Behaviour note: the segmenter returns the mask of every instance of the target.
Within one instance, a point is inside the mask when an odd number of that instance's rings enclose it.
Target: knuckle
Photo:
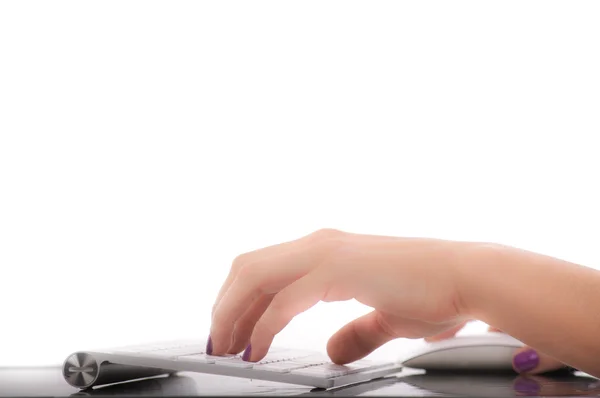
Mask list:
[[[313,233],[312,237],[314,246],[317,247],[320,253],[321,263],[329,264],[337,258],[345,255],[345,253],[349,247],[349,239],[346,239],[346,233],[333,229],[321,229]]]
[[[248,263],[248,261],[249,253],[244,253],[235,257],[232,263],[231,270],[234,272],[239,272],[240,269],[244,267],[244,265]]]
[[[258,273],[256,267],[257,269],[257,263],[246,263],[239,266],[236,279],[244,282],[245,283],[253,280],[257,278]]]
[[[328,228],[323,228],[316,231],[311,234],[311,238],[314,240],[320,241],[325,240],[337,239],[341,238],[344,234],[345,233],[341,231],[336,229]]]
[[[266,287],[270,273],[269,269],[260,262],[256,261],[251,263],[247,263],[241,267],[237,273],[236,278],[237,283],[241,283],[251,289],[253,298],[255,298],[266,293],[267,285]]]

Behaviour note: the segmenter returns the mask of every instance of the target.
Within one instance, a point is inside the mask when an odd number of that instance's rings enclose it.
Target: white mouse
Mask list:
[[[505,371],[513,369],[512,360],[516,349],[523,347],[523,343],[503,333],[492,332],[480,335],[459,336],[437,342],[433,342],[401,359],[402,365],[406,367],[435,371]]]

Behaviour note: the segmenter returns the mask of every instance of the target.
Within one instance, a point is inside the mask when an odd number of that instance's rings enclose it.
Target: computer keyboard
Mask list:
[[[205,353],[206,342],[193,340],[191,341],[177,341],[124,347],[104,350],[82,351],[74,353],[67,358],[63,366],[63,374],[66,381],[73,386],[83,389],[103,385],[183,371],[195,372],[280,382],[324,388],[329,388],[367,381],[400,372],[402,367],[396,363],[361,360],[345,365],[338,365],[331,362],[328,357],[317,352],[272,347],[263,360],[255,363],[243,361],[240,355],[212,356]]]

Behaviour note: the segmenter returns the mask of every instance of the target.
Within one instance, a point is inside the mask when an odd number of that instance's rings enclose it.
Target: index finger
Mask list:
[[[254,362],[260,360],[266,355],[275,336],[287,326],[294,317],[314,306],[326,295],[332,280],[335,275],[330,267],[320,266],[283,289],[276,295],[270,305],[257,323],[252,334],[249,346],[244,353],[243,360]]]
[[[228,274],[218,293],[212,309],[213,316],[216,308],[244,265],[250,264],[262,259],[272,256],[280,254],[286,251],[295,249],[305,245],[310,244],[317,240],[336,235],[342,232],[330,229],[321,229],[317,231],[298,239],[262,248],[251,252],[245,253],[235,258]]]
[[[259,260],[240,269],[236,277],[224,295],[214,311],[210,335],[212,342],[213,355],[219,355],[225,353],[231,341],[235,324],[253,302],[263,295],[277,293],[295,281],[301,278],[322,262],[328,252],[340,243],[336,239],[322,239],[313,244],[304,246]]]
[[[219,303],[237,276],[238,272],[244,264],[251,263],[261,258],[267,257],[281,252],[287,249],[291,246],[298,244],[300,240],[295,240],[274,245],[239,255],[233,261],[228,274],[219,291],[212,308],[212,315]]]

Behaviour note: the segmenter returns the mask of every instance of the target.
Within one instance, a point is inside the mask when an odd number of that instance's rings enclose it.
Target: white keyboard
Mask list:
[[[391,362],[376,362],[365,360],[360,360],[347,365],[337,365],[331,362],[327,356],[316,352],[272,347],[267,356],[257,363],[244,362],[239,355],[217,356],[206,355],[206,342],[194,340],[169,342],[117,348],[105,350],[83,351],[74,353],[67,358],[63,366],[63,374],[67,383],[79,388],[86,388],[182,371],[187,371],[288,383],[324,388],[328,388],[367,381],[400,372],[401,365]]]

